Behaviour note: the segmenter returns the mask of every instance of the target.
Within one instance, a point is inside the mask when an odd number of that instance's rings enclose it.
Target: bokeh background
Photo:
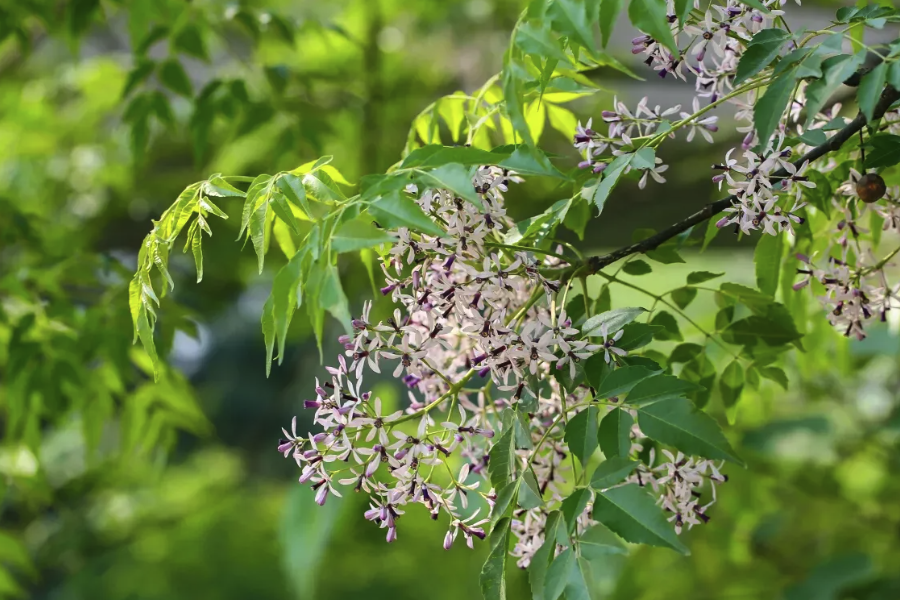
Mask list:
[[[310,421],[301,408],[322,368],[308,322],[301,316],[292,323],[287,359],[266,378],[259,318],[278,259],[257,276],[254,253],[235,242],[237,219],[219,224],[207,245],[205,279],[196,286],[191,256],[172,257],[175,292],[163,302],[161,343],[173,367],[160,385],[151,383],[140,353],[132,349],[126,292],[128,273],[151,223],[185,186],[214,172],[248,175],[286,170],[328,153],[350,182],[399,161],[411,121],[432,100],[458,90],[471,91],[500,69],[510,30],[525,3],[519,0],[256,0],[240,2],[162,0],[53,2],[0,0],[0,411],[7,434],[0,450],[0,595],[60,600],[279,599],[450,599],[479,597],[478,575],[486,547],[441,549],[444,528],[414,509],[403,520],[397,544],[385,545],[382,532],[363,519],[361,499],[350,496],[317,508],[308,489],[296,483],[297,466],[274,451],[281,429],[298,413],[302,432]],[[730,470],[709,524],[684,534],[693,556],[645,547],[596,563],[596,597],[613,599],[886,600],[900,598],[900,437],[898,338],[889,326],[853,345],[831,334],[818,310],[811,310],[805,347],[787,366],[788,391],[768,381],[745,391],[736,413],[726,416],[715,393],[708,410],[729,427],[727,433],[750,467]],[[623,245],[636,227],[662,227],[715,197],[708,170],[734,144],[725,125],[715,144],[664,145],[670,184],[639,191],[634,181],[619,186],[578,247],[590,252]],[[611,104],[614,94],[632,106],[645,94],[653,105],[691,104],[691,86],[657,78],[629,53],[633,29],[623,20],[609,49],[646,80],[641,82],[602,68],[587,75],[608,90],[569,105],[582,121]],[[641,283],[659,292],[679,286],[691,270],[726,271],[728,279],[753,285],[752,246],[724,234],[687,265],[658,266]],[[139,128],[129,83],[139,42],[147,39],[145,56],[158,61],[177,54],[188,78],[182,95],[148,80],[140,90],[158,90],[166,103]],[[33,421],[16,412],[15,362],[28,355],[35,377],[49,383]],[[533,215],[563,196],[551,186],[537,181],[509,193],[508,210],[516,218]],[[348,259],[339,268],[354,314],[374,292],[363,265]],[[827,23],[837,4],[810,1],[786,7],[794,28]],[[547,122],[541,143],[567,167],[577,162],[570,139]],[[194,42],[174,43],[171,29],[153,38],[158,25],[199,28]],[[401,406],[405,399],[389,380],[374,379],[375,390],[386,402]],[[713,300],[700,298],[689,310],[702,323],[712,322]],[[613,289],[614,306],[647,304],[639,294]],[[512,573],[510,598],[530,598],[523,573]],[[214,77],[229,83],[229,93],[201,98]],[[333,340],[325,345],[326,360],[340,350]],[[703,342],[683,324],[685,340]],[[9,433],[24,418],[20,437]],[[331,320],[329,340],[341,332]],[[221,203],[233,217],[241,209]]]

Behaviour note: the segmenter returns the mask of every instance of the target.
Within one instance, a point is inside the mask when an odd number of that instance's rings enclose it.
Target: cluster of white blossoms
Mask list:
[[[542,542],[543,524],[571,487],[571,463],[560,416],[565,411],[572,417],[595,402],[586,384],[565,391],[554,374],[576,375],[576,364],[597,354],[613,369],[628,353],[615,345],[623,332],[603,329],[595,339],[583,335],[555,300],[561,284],[544,276],[542,270],[563,264],[553,257],[538,262],[531,254],[504,247],[496,241],[512,224],[505,214],[503,194],[516,175],[498,167],[479,167],[473,181],[481,207],[441,189],[418,190],[412,185],[406,191],[445,233],[437,237],[399,229],[396,243],[382,261],[385,283],[381,292],[400,305],[388,319],[376,322],[370,318],[371,303],[367,302],[361,316],[352,321],[354,335],[341,337],[346,351],[329,370],[331,380],[315,385],[315,399],[305,401],[305,407],[313,410],[318,433],[297,434],[296,419],[277,449],[296,461],[301,470],[300,482],[311,485],[320,506],[344,487],[368,494],[371,503],[364,516],[386,530],[387,541],[397,540],[399,519],[411,505],[422,504],[436,520],[445,515],[449,524],[442,544],[448,549],[461,534],[471,547],[475,538],[482,538],[499,490],[490,488],[489,451],[502,431],[502,414],[511,408],[530,407],[519,414],[530,443],[514,445],[518,472],[530,467],[544,501],[540,507],[514,511],[512,529],[518,540],[513,553],[524,568]],[[384,371],[401,380],[408,390],[409,405],[391,412],[364,385],[367,373]],[[657,474],[654,485],[665,508],[680,511],[679,504],[672,504],[663,476]],[[579,521],[581,531],[592,524],[589,503]]]

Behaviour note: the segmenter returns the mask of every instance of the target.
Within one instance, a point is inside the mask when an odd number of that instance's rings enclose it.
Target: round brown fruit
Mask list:
[[[886,192],[886,184],[882,177],[874,173],[869,173],[862,176],[856,185],[856,191],[860,199],[867,203],[872,203],[882,198]]]

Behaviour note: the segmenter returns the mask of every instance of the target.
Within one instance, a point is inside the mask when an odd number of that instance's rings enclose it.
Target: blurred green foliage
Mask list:
[[[477,598],[477,575],[487,547],[440,549],[443,531],[421,514],[410,514],[397,543],[388,546],[353,497],[315,507],[310,491],[295,484],[293,466],[273,452],[279,426],[298,411],[320,364],[306,320],[294,320],[285,363],[267,380],[257,319],[277,263],[257,277],[255,257],[232,242],[238,226],[231,218],[207,244],[219,259],[208,262],[202,286],[182,285],[160,322],[158,345],[173,365],[155,385],[146,356],[134,349],[125,290],[144,232],[185,185],[213,171],[256,173],[288,169],[327,153],[352,181],[398,160],[415,115],[440,95],[476,88],[495,71],[521,3],[510,0],[337,1],[333,2],[133,0],[0,0],[0,419],[4,431],[0,454],[0,596],[77,599],[266,598]],[[609,559],[596,567],[597,597],[621,599],[694,598],[887,600],[900,597],[900,431],[898,337],[886,328],[853,345],[834,336],[816,310],[811,310],[804,345],[790,366],[788,392],[769,380],[745,391],[729,434],[749,469],[731,470],[709,525],[684,535],[692,557],[649,547]],[[705,155],[673,159],[680,198],[659,197],[658,224],[709,196]],[[615,245],[648,215],[635,215],[632,185],[612,195],[601,224],[590,224],[588,248]],[[754,281],[750,255],[716,247],[691,261],[691,270],[728,271],[729,279]],[[352,311],[373,291],[361,264],[340,264]],[[550,204],[538,185],[512,196],[511,214],[534,214]],[[667,290],[684,281],[687,269],[655,267],[651,289]],[[172,262],[173,278],[186,283],[194,278],[192,259],[178,255]],[[714,322],[715,306],[699,298],[690,308],[701,324]],[[514,573],[509,596],[527,598],[525,577]],[[599,69],[590,76],[612,89],[616,71]],[[613,305],[639,304],[642,298],[615,290]],[[565,154],[567,140],[549,127],[545,135]],[[383,381],[385,401],[405,401]],[[584,102],[576,112],[584,119],[596,108]],[[715,411],[726,413],[717,391],[711,401]],[[587,291],[600,295],[599,278]],[[712,353],[719,370],[728,361]]]

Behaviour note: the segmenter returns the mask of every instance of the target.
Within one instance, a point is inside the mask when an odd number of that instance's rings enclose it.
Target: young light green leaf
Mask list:
[[[634,26],[655,39],[677,56],[679,51],[669,26],[665,0],[630,0],[628,12],[630,21]]]
[[[754,257],[757,285],[760,291],[773,298],[778,286],[783,250],[783,236],[777,235],[761,235],[755,250]]]
[[[506,111],[515,130],[526,144],[533,147],[534,143],[525,115],[521,98],[524,92],[524,78],[521,74],[525,72],[525,68],[511,60],[504,66],[501,79]]]
[[[392,243],[396,238],[373,224],[370,217],[360,216],[341,225],[331,238],[332,249],[339,253],[351,252],[365,248],[371,248],[386,243]]]
[[[662,511],[645,489],[635,484],[631,484],[596,493],[593,510],[593,518],[604,525],[627,541],[671,548],[686,555],[690,552],[679,539]]]
[[[598,420],[599,410],[594,406],[589,406],[570,419],[565,430],[565,440],[570,450],[579,460],[583,468],[586,468],[587,464],[597,447]]]
[[[591,481],[591,487],[596,490],[604,490],[620,483],[637,467],[638,463],[622,456],[617,456],[606,459],[594,472]]]
[[[688,394],[698,391],[703,388],[694,383],[680,379],[671,375],[657,375],[641,382],[635,386],[627,396],[626,401],[631,406],[643,406],[664,400],[684,397]]]
[[[401,227],[406,227],[412,230],[435,236],[440,236],[444,233],[422,210],[414,201],[399,192],[395,191],[378,199],[368,206],[368,211],[384,229],[395,229]]]
[[[628,412],[617,407],[610,412],[601,420],[598,433],[598,441],[601,450],[608,460],[613,457],[625,457],[629,455],[631,446],[630,433],[634,420]]]
[[[276,216],[284,222],[291,230],[296,235],[300,235],[300,230],[298,226],[297,220],[290,207],[287,200],[283,194],[275,191],[271,196],[270,204],[272,209]]]
[[[671,446],[688,454],[699,455],[713,460],[722,459],[731,461],[743,466],[743,462],[736,454],[722,433],[718,425],[710,416],[695,408],[689,400],[681,398],[675,398],[654,403],[640,408],[638,419],[642,432],[652,439]]]

